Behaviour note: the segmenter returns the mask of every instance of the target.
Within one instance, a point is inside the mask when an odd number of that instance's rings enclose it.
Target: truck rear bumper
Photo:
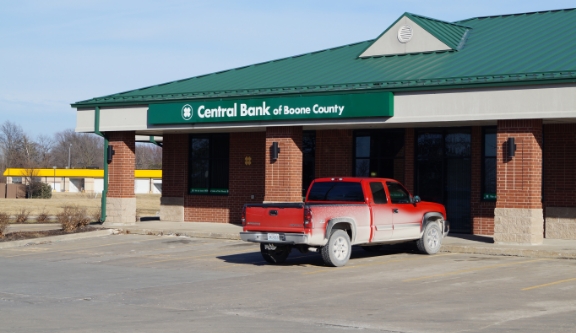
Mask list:
[[[266,232],[240,232],[240,236],[243,241],[262,243],[292,244],[309,244],[309,236],[305,234],[291,233],[271,233],[269,234],[279,235],[280,240],[269,240],[268,233]]]

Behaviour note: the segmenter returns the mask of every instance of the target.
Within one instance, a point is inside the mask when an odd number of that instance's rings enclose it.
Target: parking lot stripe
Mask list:
[[[576,278],[571,278],[569,279],[561,280],[544,284],[534,286],[521,289],[523,290],[521,291],[526,291],[541,288],[551,286],[563,283],[574,281],[576,281]]]
[[[404,280],[402,282],[410,282],[428,279],[433,278],[442,277],[461,274],[495,268],[504,267],[516,265],[529,263],[547,260],[549,259],[535,259],[537,260],[532,260],[517,262],[502,264],[491,265],[487,266],[477,267],[466,269],[445,273],[431,275],[425,276]]]
[[[443,254],[439,254],[432,256],[420,256],[416,258],[406,258],[389,260],[370,263],[353,265],[347,266],[339,267],[339,270],[346,269],[365,267],[374,266],[392,263],[402,262],[415,260],[428,259],[452,255],[456,255],[453,253],[447,253]],[[309,275],[321,273],[333,272],[333,267],[326,267],[326,268],[309,272],[303,273],[303,275]]]

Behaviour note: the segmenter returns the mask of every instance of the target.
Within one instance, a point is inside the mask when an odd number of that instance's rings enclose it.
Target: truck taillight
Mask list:
[[[312,228],[312,212],[309,206],[304,209],[304,227],[307,228]]]
[[[242,210],[241,221],[243,226],[247,225],[246,224],[246,205],[244,205]]]

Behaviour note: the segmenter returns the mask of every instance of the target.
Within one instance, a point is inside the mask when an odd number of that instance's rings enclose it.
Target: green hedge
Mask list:
[[[27,189],[28,197],[31,198],[50,199],[52,196],[52,187],[48,184],[40,182],[36,182],[29,185],[28,184]]]

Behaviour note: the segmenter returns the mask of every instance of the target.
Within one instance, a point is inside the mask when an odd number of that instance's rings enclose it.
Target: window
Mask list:
[[[411,199],[409,194],[400,184],[391,182],[386,182],[387,185],[391,200],[392,203],[411,203]]]
[[[364,198],[362,188],[360,182],[316,182],[312,187],[309,194],[308,200],[313,201],[345,201],[364,202]]]
[[[189,165],[189,194],[227,195],[229,191],[229,134],[207,134],[205,135],[190,135],[190,142]]]
[[[303,131],[303,146],[302,150],[303,154],[302,182],[302,195],[304,198],[308,189],[315,177],[315,157],[316,135],[316,131]]]
[[[364,177],[377,177],[392,178],[400,181],[404,181],[404,130],[359,130],[354,132],[354,145],[355,155],[354,172],[355,176]]]
[[[483,149],[482,172],[482,200],[489,201],[496,201],[496,154],[497,134],[496,127],[483,127]]]
[[[376,204],[386,204],[387,200],[385,192],[383,186],[381,182],[371,182],[370,185],[371,190],[375,205]]]

